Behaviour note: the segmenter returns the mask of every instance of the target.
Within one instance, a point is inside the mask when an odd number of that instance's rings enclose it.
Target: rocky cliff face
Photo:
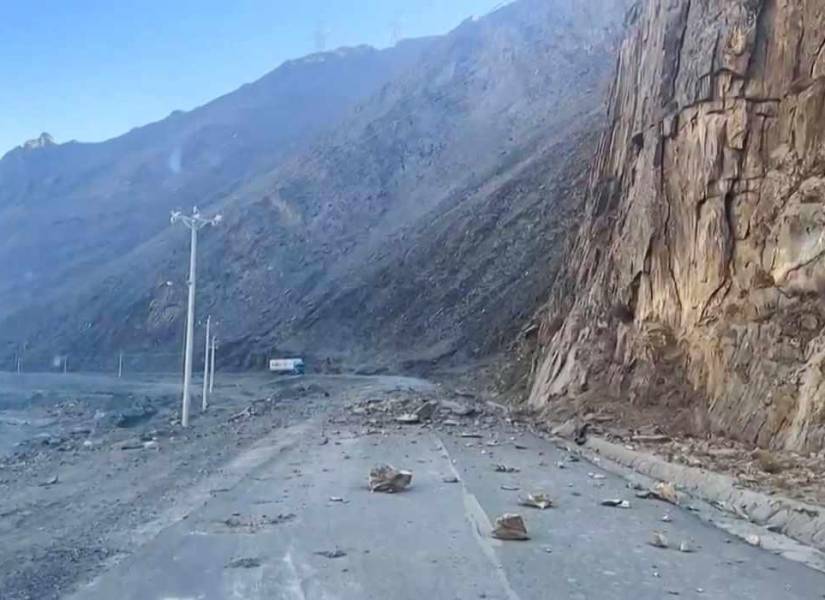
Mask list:
[[[798,450],[821,449],[825,443],[825,143],[825,5],[819,0],[652,0],[640,2],[629,14],[630,28],[620,54],[609,114],[610,128],[603,141],[584,222],[565,283],[557,288],[541,323],[537,342],[539,355],[530,401],[534,407],[594,409],[601,405],[623,414],[637,412],[666,426],[696,433],[719,433],[762,445]]]

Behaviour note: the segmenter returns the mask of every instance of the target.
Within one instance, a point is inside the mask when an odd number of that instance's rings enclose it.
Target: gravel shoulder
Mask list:
[[[328,406],[331,397],[344,402],[351,393],[368,394],[374,389],[407,390],[404,379],[340,377],[274,379],[266,375],[221,376],[208,413],[195,412],[191,429],[183,430],[175,423],[179,399],[177,382],[167,377],[121,380],[97,376],[26,376],[20,381],[9,375],[0,379],[0,413],[24,429],[27,441],[17,446],[8,445],[0,456],[0,585],[4,600],[61,598],[76,585],[130,556],[136,548],[224,488],[223,473],[236,476],[255,465],[237,463],[270,435],[304,420]],[[139,421],[122,427],[124,415]]]

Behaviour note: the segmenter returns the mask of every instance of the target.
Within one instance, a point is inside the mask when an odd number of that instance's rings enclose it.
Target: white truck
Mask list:
[[[299,358],[287,358],[285,359],[271,359],[269,362],[269,370],[274,373],[281,374],[303,375],[305,371],[305,364],[303,359]]]

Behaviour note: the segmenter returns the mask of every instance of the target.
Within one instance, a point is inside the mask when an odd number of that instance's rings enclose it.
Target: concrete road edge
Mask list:
[[[575,447],[584,458],[613,473],[632,481],[637,480],[639,475],[650,480],[673,483],[680,492],[706,505],[705,509],[694,507],[699,518],[744,540],[753,535],[759,535],[760,546],[787,559],[802,563],[814,569],[825,572],[825,509],[788,498],[739,488],[733,478],[704,469],[675,464],[650,454],[636,451],[591,435],[583,447]],[[571,447],[570,439],[535,432],[542,437],[552,439]],[[719,517],[726,514],[730,517]]]

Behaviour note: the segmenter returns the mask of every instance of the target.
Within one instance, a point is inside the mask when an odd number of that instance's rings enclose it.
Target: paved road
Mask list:
[[[226,488],[212,488],[207,501],[161,530],[157,536],[71,598],[75,600],[130,600],[292,599],[326,600],[407,599],[643,599],[682,598],[763,600],[824,598],[825,575],[734,539],[685,512],[658,501],[636,499],[621,480],[586,462],[568,463],[564,470],[555,465],[567,455],[550,443],[510,431],[485,432],[485,439],[473,440],[417,427],[380,435],[363,435],[359,428],[342,425],[336,432],[320,418],[274,433],[225,469]],[[365,486],[368,469],[379,461],[414,470],[413,488],[397,495],[370,494]],[[516,510],[525,516],[532,539],[526,542],[498,542],[488,535],[495,515]],[[559,507],[544,511],[516,507],[518,492],[501,488],[546,489],[557,498]],[[691,553],[659,549],[648,544],[653,529],[663,530],[675,546],[685,539],[697,550]],[[601,499],[628,498],[633,506],[627,510],[600,506]],[[518,474],[493,473],[494,461],[520,468]],[[444,476],[457,475],[461,483],[444,483]],[[514,435],[527,449],[516,449],[509,436]],[[502,443],[497,447],[486,445],[493,435]],[[338,551],[343,554],[335,559],[321,554]]]

